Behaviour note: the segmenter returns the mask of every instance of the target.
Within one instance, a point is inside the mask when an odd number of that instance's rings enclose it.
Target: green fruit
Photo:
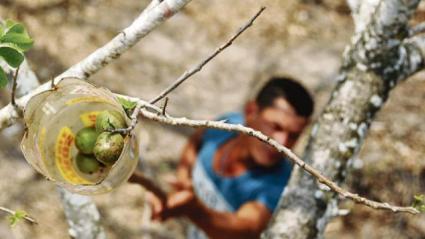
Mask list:
[[[92,155],[86,155],[79,153],[76,157],[76,164],[78,169],[83,173],[90,174],[98,172],[100,170],[101,164],[100,162],[96,160],[96,158]]]
[[[79,151],[85,154],[92,154],[98,134],[94,128],[86,127],[79,130],[76,136],[75,143],[75,144]]]
[[[124,138],[120,135],[122,134],[116,133],[104,132],[99,135],[96,141],[96,143],[94,149],[94,154],[97,160],[105,164],[110,165],[114,164],[118,159],[121,154],[122,150],[124,146]]]
[[[105,110],[107,111],[102,111],[96,118],[96,131],[99,133],[106,131],[123,128],[126,128],[126,122],[124,118],[120,112],[113,110]]]

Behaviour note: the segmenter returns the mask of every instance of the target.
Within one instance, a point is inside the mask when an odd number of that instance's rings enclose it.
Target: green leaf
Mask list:
[[[32,46],[33,45],[33,41],[32,39],[25,28],[21,23],[15,22],[11,20],[6,20],[6,22],[1,26],[0,33],[0,42],[3,43],[11,43],[18,47],[21,51],[25,51],[29,50]]]
[[[15,68],[16,68],[22,63],[24,59],[24,55],[23,54],[20,50],[20,48],[13,44],[9,43],[0,43],[0,55],[8,64],[9,65]]]
[[[130,110],[130,111],[134,109],[136,107],[137,103],[137,102],[130,101],[124,98],[120,97],[118,97],[118,100],[119,102],[126,111]]]
[[[27,34],[25,27],[21,24],[12,20],[8,19],[5,23],[6,26],[4,34],[15,32],[13,33],[20,33]]]
[[[25,35],[26,34],[16,33],[12,32],[5,35],[1,38],[0,37],[0,42],[8,43],[12,43],[16,45],[21,51],[25,51],[29,50],[32,46],[33,45],[33,41],[30,37]]]
[[[0,89],[4,88],[6,85],[7,87],[8,81],[7,77],[3,69],[0,66]]]
[[[14,227],[19,222],[27,216],[27,213],[25,211],[19,210],[14,213],[14,214],[9,216],[8,218],[10,225],[10,226]]]
[[[421,212],[425,212],[425,195],[421,194],[423,195],[415,195],[414,197],[414,201],[412,206]]]

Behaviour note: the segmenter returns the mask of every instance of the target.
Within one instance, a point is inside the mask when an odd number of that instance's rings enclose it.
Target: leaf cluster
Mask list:
[[[29,35],[25,27],[21,23],[15,22],[11,20],[6,20],[4,23],[0,24],[0,56],[10,67],[16,68],[23,62],[24,58],[24,52],[28,50],[32,47],[33,43],[33,39]],[[7,77],[4,70],[0,66],[0,89],[6,86],[8,82]]]

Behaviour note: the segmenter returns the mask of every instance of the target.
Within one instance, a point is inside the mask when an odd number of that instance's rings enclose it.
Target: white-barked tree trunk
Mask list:
[[[338,76],[338,82],[332,93],[331,98],[312,129],[308,145],[305,150],[303,159],[335,182],[342,183],[345,179],[347,163],[358,151],[367,133],[369,126],[375,115],[382,107],[389,95],[391,89],[403,80],[422,69],[424,62],[424,37],[410,37],[408,23],[420,0],[373,0],[357,1],[353,0],[348,3],[354,11],[353,13],[356,29],[351,45],[344,52],[343,63]],[[336,194],[329,195],[327,188],[319,184],[314,178],[296,167],[289,183],[282,195],[269,227],[262,235],[263,239],[274,239],[287,238],[296,239],[321,238],[328,221],[334,216],[339,215]]]

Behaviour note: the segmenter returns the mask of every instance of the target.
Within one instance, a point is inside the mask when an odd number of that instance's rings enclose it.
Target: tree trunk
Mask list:
[[[367,133],[370,124],[376,113],[386,100],[391,89],[401,80],[405,79],[420,69],[423,65],[422,53],[418,44],[412,41],[406,41],[409,31],[407,23],[420,1],[385,0],[379,2],[373,11],[360,6],[358,9],[368,10],[371,15],[359,13],[355,18],[358,31],[354,36],[352,46],[345,51],[343,64],[338,77],[338,83],[332,93],[331,98],[313,128],[305,151],[304,160],[336,182],[341,183],[345,179],[347,162],[357,153]],[[269,227],[263,234],[261,238],[288,238],[295,239],[321,237],[329,219],[338,214],[337,200],[335,194],[328,192],[327,187],[319,184],[312,176],[297,168],[294,172],[287,187],[284,191]],[[368,25],[358,21],[369,21]]]

